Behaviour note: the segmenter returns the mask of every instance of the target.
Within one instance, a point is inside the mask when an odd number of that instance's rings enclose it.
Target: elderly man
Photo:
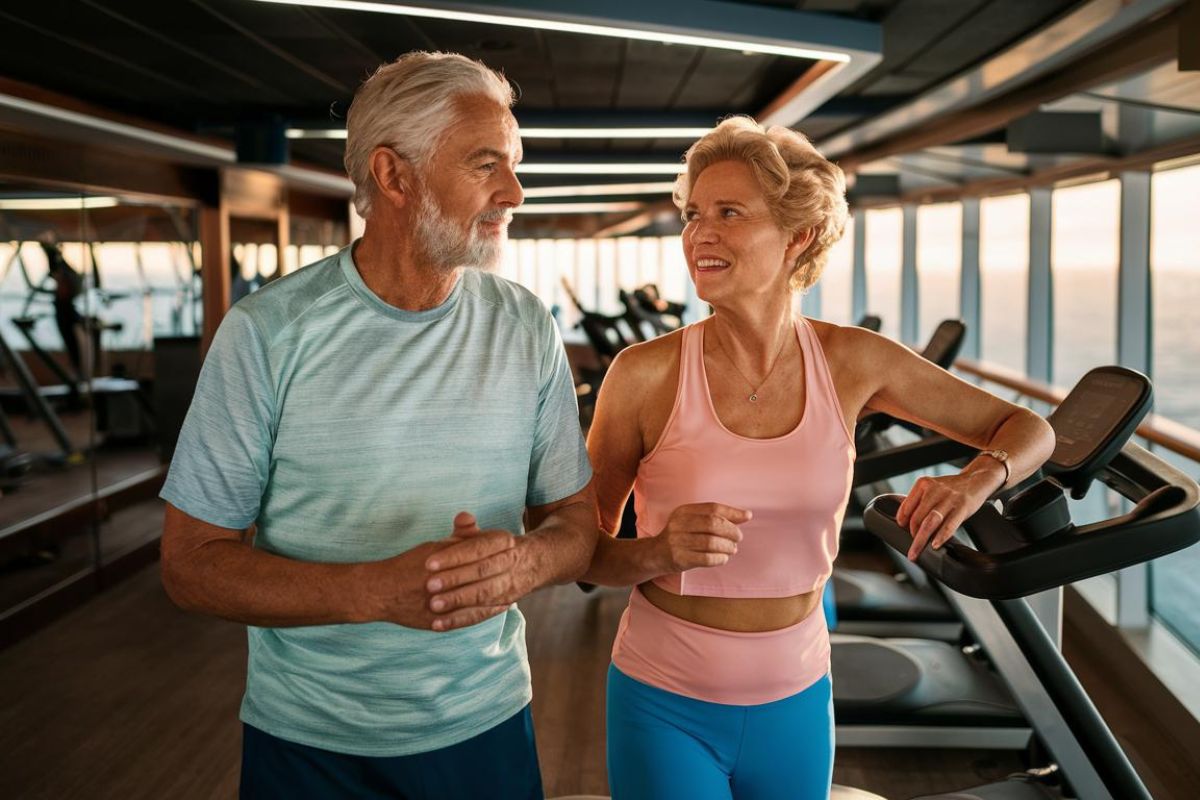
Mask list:
[[[162,496],[169,502],[163,538],[163,582],[179,606],[249,625],[249,667],[241,716],[243,727],[242,797],[531,798],[542,794],[529,709],[531,691],[522,615],[512,603],[543,585],[570,582],[584,571],[595,543],[595,513],[570,374],[554,322],[529,291],[476,268],[497,263],[512,210],[524,199],[514,171],[522,153],[508,82],[485,66],[458,55],[413,53],[382,67],[359,88],[349,113],[346,164],[367,229],[355,245],[260,290],[232,308],[213,340]]]

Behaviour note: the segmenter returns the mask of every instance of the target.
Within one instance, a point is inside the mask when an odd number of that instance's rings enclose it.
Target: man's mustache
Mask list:
[[[481,214],[477,217],[477,223],[487,223],[502,222],[506,224],[511,224],[513,216],[511,209],[495,209]]]

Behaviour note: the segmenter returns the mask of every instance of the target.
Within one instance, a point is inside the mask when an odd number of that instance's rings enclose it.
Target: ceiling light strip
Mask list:
[[[570,127],[556,128],[533,127],[520,129],[521,139],[678,139],[685,140],[696,139],[710,132],[712,127],[608,127],[602,128]],[[345,128],[323,129],[290,128],[286,130],[287,138],[295,140],[322,139],[347,139],[347,133]]]
[[[8,198],[0,199],[0,210],[21,211],[42,211],[92,209],[114,207],[120,204],[116,197],[92,197],[26,198]]]
[[[641,210],[642,204],[635,201],[628,202],[586,203],[548,203],[526,204],[514,208],[513,212],[517,214],[561,214],[584,213],[609,213]]]
[[[674,188],[674,182],[654,182],[647,183],[603,184],[535,187],[524,188],[523,192],[526,199],[541,198],[644,194],[670,194]]]
[[[684,167],[682,163],[523,163],[517,165],[516,172],[520,174],[612,175],[677,175],[683,171]]]
[[[743,40],[675,33],[659,30],[651,30],[510,15],[491,14],[439,8],[372,2],[361,0],[258,0],[263,2],[346,10],[354,10],[438,19],[442,19],[601,36],[686,45],[808,59],[849,62],[851,56],[845,52],[773,44],[752,40]]]
[[[563,128],[520,128],[521,139],[585,139],[589,138],[628,139],[658,138],[669,139],[696,139],[712,131],[712,127],[682,128],[654,127],[618,127],[596,128],[577,127]]]

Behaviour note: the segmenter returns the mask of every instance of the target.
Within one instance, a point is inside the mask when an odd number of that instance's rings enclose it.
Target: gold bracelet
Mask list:
[[[1002,489],[1008,484],[1011,477],[1011,470],[1008,452],[1002,449],[981,451],[980,455],[988,456],[1001,463],[1004,468],[1005,476],[1000,488]]]

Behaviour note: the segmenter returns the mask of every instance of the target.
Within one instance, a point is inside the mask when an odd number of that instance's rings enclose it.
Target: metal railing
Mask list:
[[[1067,390],[1031,380],[1019,372],[992,364],[965,359],[958,359],[953,366],[961,372],[1013,390],[1026,397],[1057,406],[1067,394]],[[1200,431],[1160,415],[1150,414],[1137,429],[1136,434],[1151,443],[1196,462],[1200,462]]]

